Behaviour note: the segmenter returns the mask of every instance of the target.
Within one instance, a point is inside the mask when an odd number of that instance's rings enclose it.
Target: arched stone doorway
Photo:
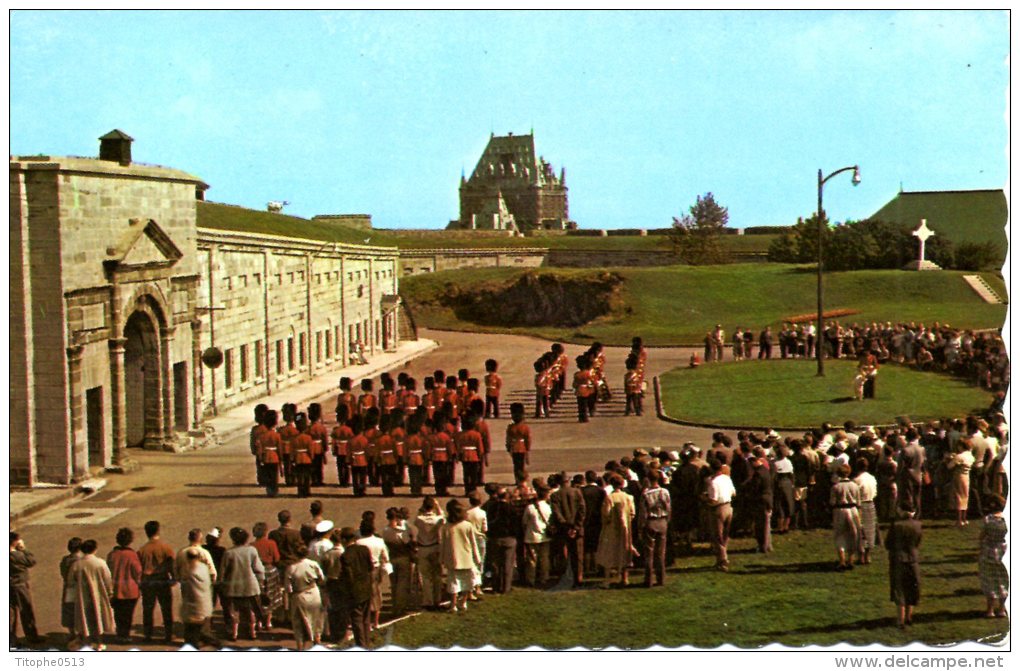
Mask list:
[[[124,330],[125,345],[124,362],[126,425],[126,447],[140,447],[159,448],[162,441],[162,429],[161,374],[158,330],[159,326],[153,315],[146,310],[136,310],[127,320]]]

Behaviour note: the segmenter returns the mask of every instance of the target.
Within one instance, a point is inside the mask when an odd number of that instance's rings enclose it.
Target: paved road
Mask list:
[[[308,499],[298,499],[290,488],[273,500],[254,484],[254,466],[244,437],[210,450],[181,454],[142,452],[133,453],[143,467],[138,473],[111,477],[108,487],[88,499],[41,514],[22,523],[19,530],[40,563],[32,572],[32,585],[40,627],[56,646],[65,641],[59,625],[60,579],[58,565],[69,537],[96,538],[102,557],[112,548],[117,529],[126,526],[136,530],[135,549],[144,542],[143,524],[152,518],[163,522],[163,538],[176,548],[185,546],[188,529],[241,526],[250,529],[254,522],[264,521],[275,527],[276,512],[287,507],[298,523],[307,518]],[[644,417],[625,417],[622,394],[616,394],[588,424],[578,424],[572,398],[565,397],[547,420],[529,420],[533,434],[532,473],[543,474],[564,469],[573,474],[591,468],[600,471],[605,462],[630,453],[637,447],[674,449],[691,439],[705,446],[711,432],[664,423],[655,418],[651,393],[647,397]],[[466,366],[474,376],[483,377],[485,358],[497,358],[504,381],[503,405],[508,409],[509,401],[525,401],[533,413],[532,362],[548,348],[549,342],[527,337],[424,331],[423,336],[439,341],[440,347],[402,368],[419,380],[438,367],[451,374]],[[352,497],[349,489],[337,488],[335,467],[327,466],[327,485],[313,490],[313,497],[324,501],[326,517],[341,525],[356,525],[363,510],[374,510],[381,521],[386,508],[392,505],[416,509],[421,501],[405,496],[383,499],[376,489],[360,500]],[[510,483],[512,467],[509,455],[500,448],[508,419],[490,420],[494,448],[487,480]],[[648,372],[654,375],[686,362],[692,349],[656,349],[649,351]],[[618,393],[623,379],[625,348],[607,348],[607,377]],[[583,351],[580,346],[566,346],[571,360]],[[332,407],[334,391],[323,395],[324,407]],[[136,630],[140,629],[140,605],[135,615]],[[281,641],[290,641],[287,632],[280,632]]]

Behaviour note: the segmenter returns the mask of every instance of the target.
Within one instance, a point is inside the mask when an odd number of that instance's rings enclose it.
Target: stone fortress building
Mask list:
[[[461,177],[460,194],[460,219],[450,222],[449,229],[486,230],[513,230],[523,232],[536,229],[563,230],[576,228],[576,224],[569,220],[568,196],[564,168],[556,177],[552,165],[536,154],[534,133],[517,137],[511,133],[506,136],[492,135],[470,178]]]
[[[204,417],[345,366],[353,343],[360,343],[367,355],[397,348],[398,260],[396,248],[349,245],[197,227],[195,214],[208,186],[195,176],[174,169],[131,162],[131,137],[116,130],[101,138],[100,158],[24,156],[10,158],[10,479],[11,485],[68,484],[88,477],[95,469],[130,469],[129,448],[181,450],[203,434]]]

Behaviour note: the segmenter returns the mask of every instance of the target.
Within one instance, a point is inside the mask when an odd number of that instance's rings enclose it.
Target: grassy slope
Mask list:
[[[489,644],[506,650],[534,645],[553,648],[577,646],[643,648],[654,644],[710,648],[730,643],[740,647],[755,647],[778,641],[789,646],[878,643],[899,647],[915,640],[931,644],[983,639],[999,640],[1008,629],[1007,621],[981,618],[984,606],[977,573],[978,522],[959,530],[943,522],[924,522],[925,534],[921,549],[922,595],[912,628],[902,631],[895,626],[893,605],[889,601],[886,553],[876,550],[872,564],[847,573],[835,573],[831,531],[818,530],[773,537],[775,551],[768,555],[750,554],[755,542],[747,538],[730,541],[732,572],[725,575],[711,570],[713,559],[705,547],[701,554],[680,559],[668,573],[666,587],[650,590],[634,588],[625,591],[604,589],[549,593],[515,588],[509,595],[487,597],[464,614],[428,613],[393,626],[392,644],[407,647],[462,645],[471,648]],[[640,571],[630,581],[640,581]]]
[[[665,412],[678,419],[726,426],[799,427],[819,426],[825,420],[839,425],[850,418],[861,424],[888,424],[903,414],[916,421],[959,416],[987,408],[993,398],[990,394],[960,379],[936,374],[922,373],[903,366],[891,365],[882,367],[878,377],[876,399],[862,402],[849,400],[856,363],[843,360],[826,362],[826,377],[815,377],[816,363],[811,360],[773,360],[714,364],[692,369],[677,369],[662,377]]]
[[[224,204],[199,201],[198,206],[198,226],[207,228],[242,231],[363,245],[367,238],[372,245],[393,246],[416,249],[429,248],[543,247],[547,248],[581,250],[668,250],[670,246],[667,236],[629,236],[595,237],[567,236],[452,238],[431,237],[421,238],[383,229],[361,230],[328,220],[311,220],[283,214],[277,214]],[[754,251],[765,252],[774,236],[759,235],[755,236],[723,236],[724,249],[745,252]]]
[[[627,312],[598,319],[579,329],[487,329],[532,334],[540,337],[580,341],[595,337],[608,344],[626,344],[636,332],[653,345],[700,343],[708,330],[721,321],[729,333],[738,324],[758,329],[769,323],[776,327],[787,317],[815,312],[815,275],[798,267],[778,264],[737,264],[705,267],[614,268],[625,277],[624,296]],[[940,321],[967,328],[991,328],[1003,325],[1005,306],[985,304],[963,281],[957,272],[913,273],[899,271],[859,271],[826,275],[826,309],[848,308],[860,311],[844,321]],[[526,271],[514,269],[478,269],[411,277],[401,280],[401,293],[414,305],[447,282],[455,281],[465,286],[477,281],[509,281]],[[447,309],[416,309],[418,323],[436,328],[486,330],[458,319]],[[992,274],[985,275],[996,287],[1003,288],[1002,282]],[[560,269],[544,269],[540,272],[566,272]]]
[[[199,201],[197,211],[197,220],[198,226],[212,229],[231,230],[353,244],[365,244],[365,239],[369,237],[371,245],[391,246],[395,244],[385,236],[378,235],[373,231],[364,231],[322,220],[315,221],[282,214],[277,214],[228,205]]]

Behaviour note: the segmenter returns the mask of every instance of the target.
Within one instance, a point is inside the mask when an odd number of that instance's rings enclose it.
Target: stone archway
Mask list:
[[[161,397],[162,377],[158,330],[159,326],[147,310],[135,310],[127,320],[124,330],[124,379],[125,383],[126,447],[142,447],[159,450],[162,446],[163,406]]]

